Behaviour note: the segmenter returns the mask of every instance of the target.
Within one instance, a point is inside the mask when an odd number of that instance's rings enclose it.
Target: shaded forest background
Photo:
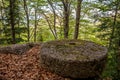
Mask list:
[[[118,80],[120,76],[119,56],[120,36],[120,1],[118,0],[0,0],[0,45],[4,45],[15,44],[17,43],[22,44],[28,42],[45,42],[50,40],[63,39],[78,39],[89,40],[107,47],[109,51],[108,54],[108,62],[107,67],[103,76],[106,77],[108,76]]]

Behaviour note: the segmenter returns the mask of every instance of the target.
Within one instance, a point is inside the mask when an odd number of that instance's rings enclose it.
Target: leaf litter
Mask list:
[[[40,62],[39,55],[38,51],[39,53],[40,46],[36,46],[34,47],[25,53],[26,54],[19,55],[7,53],[8,54],[0,53],[0,80],[72,80],[68,78],[64,78],[60,76],[50,72],[45,69],[41,67]]]

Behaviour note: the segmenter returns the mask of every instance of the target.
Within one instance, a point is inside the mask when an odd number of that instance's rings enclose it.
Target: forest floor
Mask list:
[[[35,46],[37,47],[34,47],[28,51],[24,54],[20,55],[11,54],[7,53],[9,54],[0,53],[0,80],[69,80],[71,79],[64,78],[62,77],[47,71],[40,66],[39,53],[38,54],[39,48],[39,46]]]
[[[25,53],[21,55],[10,54],[8,53],[9,54],[0,53],[0,80],[72,80],[68,78],[64,78],[62,77],[47,71],[43,68],[42,68],[40,64],[39,55],[38,50],[39,52],[39,46],[35,46],[37,47],[34,47]],[[109,79],[102,79],[105,80],[111,80]]]

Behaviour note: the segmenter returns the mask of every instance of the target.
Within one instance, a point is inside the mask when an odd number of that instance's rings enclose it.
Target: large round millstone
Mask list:
[[[48,70],[60,75],[64,77],[79,78],[85,78],[99,76],[102,72],[104,68],[106,62],[107,54],[107,49],[104,47],[95,43],[89,41],[79,40],[55,40],[57,41],[52,41],[44,43],[41,47],[40,54],[40,58],[42,66]]]

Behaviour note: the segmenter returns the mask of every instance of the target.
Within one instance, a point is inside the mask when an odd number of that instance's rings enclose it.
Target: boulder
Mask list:
[[[0,53],[4,53],[17,54],[22,54],[29,50],[30,49],[35,46],[38,46],[43,43],[27,43],[25,44],[15,44],[7,46],[1,47],[0,48]]]
[[[40,52],[40,58],[42,67],[46,68],[48,70],[64,77],[79,78],[86,78],[93,77],[101,75],[102,72],[105,66],[107,55],[107,51],[106,47],[100,45],[93,42],[81,40],[57,40],[55,41],[50,41],[43,44],[42,44],[39,54]]]

